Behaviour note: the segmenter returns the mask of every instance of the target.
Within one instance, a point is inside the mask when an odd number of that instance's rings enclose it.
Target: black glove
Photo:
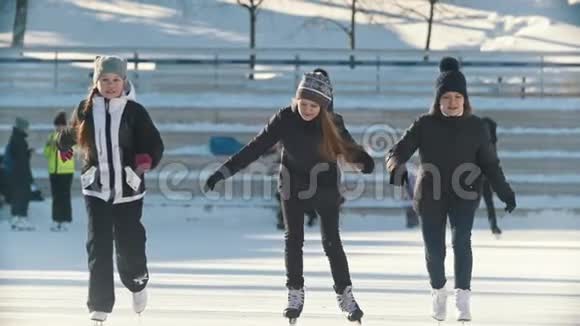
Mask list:
[[[364,174],[368,174],[372,173],[375,167],[375,163],[373,158],[365,152],[363,152],[362,157],[363,169],[360,171]]]
[[[389,183],[396,186],[404,186],[404,185],[409,183],[408,172],[406,168],[402,167],[403,171],[404,172],[398,171],[393,171],[390,175]]]
[[[509,213],[513,213],[512,212],[516,207],[516,203],[515,194],[513,194],[506,200],[505,204],[506,203],[505,211]]]
[[[205,184],[204,187],[204,192],[207,192],[214,189],[215,186],[219,181],[224,180],[224,177],[222,173],[218,171],[216,171],[207,179]]]

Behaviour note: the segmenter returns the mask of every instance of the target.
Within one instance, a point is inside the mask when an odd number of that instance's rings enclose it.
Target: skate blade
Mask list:
[[[297,323],[297,318],[289,318],[289,325],[296,325]]]
[[[13,232],[14,231],[21,232],[28,232],[35,231],[35,228],[33,227],[22,228],[18,227],[12,227]]]

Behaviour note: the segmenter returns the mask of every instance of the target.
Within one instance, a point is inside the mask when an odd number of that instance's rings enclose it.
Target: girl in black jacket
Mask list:
[[[77,144],[82,157],[81,183],[89,219],[87,249],[90,275],[88,305],[91,320],[103,322],[112,310],[115,300],[113,270],[113,242],[116,248],[117,267],[123,284],[133,293],[133,310],[140,314],[145,308],[147,301],[146,286],[149,278],[145,251],[146,233],[141,221],[145,184],[144,173],[155,167],[161,159],[164,147],[159,133],[144,107],[135,102],[132,88],[126,78],[127,64],[125,60],[114,56],[96,57],[94,68],[93,86],[87,99],[82,101],[72,115],[72,126],[59,133],[57,140],[62,159],[71,159],[73,145]]]
[[[303,255],[304,227],[304,213],[309,209],[315,209],[320,217],[323,247],[329,260],[340,310],[346,312],[348,320],[360,322],[363,313],[354,298],[347,260],[342,245],[339,233],[339,206],[341,197],[338,184],[340,176],[337,161],[343,159],[358,166],[363,173],[371,173],[374,168],[374,161],[353,139],[345,127],[341,116],[327,111],[332,99],[332,88],[326,73],[320,71],[306,73],[299,85],[292,105],[282,109],[272,117],[264,129],[248,144],[228,160],[214,173],[208,179],[204,188],[213,190],[216,183],[233,175],[257,159],[267,150],[279,141],[283,146],[282,159],[279,177],[279,189],[282,199],[283,216],[286,230],[285,237],[285,259],[288,293],[288,305],[283,314],[293,322],[300,316],[304,302]]]
[[[386,159],[387,168],[391,175],[391,183],[400,185],[406,182],[405,162],[418,150],[421,163],[417,176],[414,198],[414,206],[421,219],[427,266],[432,289],[433,303],[432,317],[438,320],[444,320],[446,315],[446,301],[444,261],[445,257],[445,226],[448,216],[451,226],[453,247],[455,259],[455,279],[457,320],[466,321],[471,319],[469,304],[472,266],[471,235],[475,212],[480,201],[482,172],[492,185],[501,200],[507,204],[506,211],[511,212],[516,206],[514,193],[505,178],[495,151],[492,146],[488,129],[480,118],[472,114],[467,94],[465,77],[459,70],[459,63],[453,58],[444,58],[440,64],[441,73],[437,80],[435,102],[430,112],[419,117],[392,148]]]

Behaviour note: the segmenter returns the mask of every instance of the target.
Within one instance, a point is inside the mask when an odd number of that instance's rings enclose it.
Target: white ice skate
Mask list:
[[[51,231],[56,232],[64,232],[68,230],[67,226],[66,228],[66,223],[62,222],[53,222],[50,228]]]
[[[439,289],[432,289],[432,312],[431,317],[438,321],[443,321],[446,319],[447,305],[447,292],[444,286],[443,288]]]
[[[93,322],[94,320],[94,325],[103,325],[103,322],[107,319],[107,315],[109,315],[105,312],[98,311],[94,311],[90,313],[90,318]]]
[[[471,292],[469,290],[455,289],[455,298],[456,312],[457,320],[461,322],[467,322],[471,321],[470,302],[470,298]]]
[[[145,288],[139,292],[133,292],[132,294],[132,298],[133,300],[132,305],[134,312],[138,314],[142,313],[145,309],[147,304],[148,297],[146,288]]]
[[[283,313],[284,317],[289,319],[289,324],[292,325],[296,324],[298,318],[299,318],[304,306],[305,294],[304,288],[297,289],[289,288],[288,291],[288,304],[286,308]]]
[[[32,231],[35,229],[33,225],[29,222],[28,218],[20,217],[14,217],[12,220],[11,226],[12,230],[17,231]]]
[[[338,305],[341,311],[345,312],[348,320],[352,322],[357,322],[362,325],[362,318],[364,314],[357,303],[353,295],[352,290],[352,286],[347,286],[341,294],[336,295]]]

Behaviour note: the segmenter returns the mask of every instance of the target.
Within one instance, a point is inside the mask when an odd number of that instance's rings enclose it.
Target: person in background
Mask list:
[[[10,195],[11,211],[12,217],[11,226],[12,230],[23,231],[31,231],[35,229],[28,219],[28,211],[31,194],[31,186],[33,179],[31,169],[30,160],[32,151],[29,147],[27,140],[29,124],[27,120],[17,117],[15,121],[11,136],[5,152],[4,161],[5,171],[7,176]]]
[[[405,198],[403,198],[409,202],[405,206],[406,223],[406,227],[410,229],[417,227],[419,224],[419,218],[413,206],[413,200],[414,192],[416,177],[416,172],[412,165],[408,163],[407,165],[408,177],[408,182],[403,185],[404,190],[403,193]]]
[[[66,128],[67,122],[66,113],[61,111],[55,117],[53,123],[55,130],[49,136],[44,149],[44,155],[48,162],[48,171],[50,180],[50,184],[52,196],[52,217],[53,223],[50,229],[55,232],[62,231],[67,231],[67,225],[72,222],[71,187],[75,169],[75,163],[74,159],[66,160],[66,157],[61,157],[57,145],[57,137],[59,132]]]
[[[492,233],[497,236],[501,235],[502,231],[498,226],[494,203],[493,200],[493,190],[491,184],[487,178],[483,177],[482,184],[482,188],[483,198],[486,206],[488,219],[490,227]],[[497,154],[497,123],[492,119],[488,117],[483,117],[482,120],[488,128],[490,134],[493,151]]]

